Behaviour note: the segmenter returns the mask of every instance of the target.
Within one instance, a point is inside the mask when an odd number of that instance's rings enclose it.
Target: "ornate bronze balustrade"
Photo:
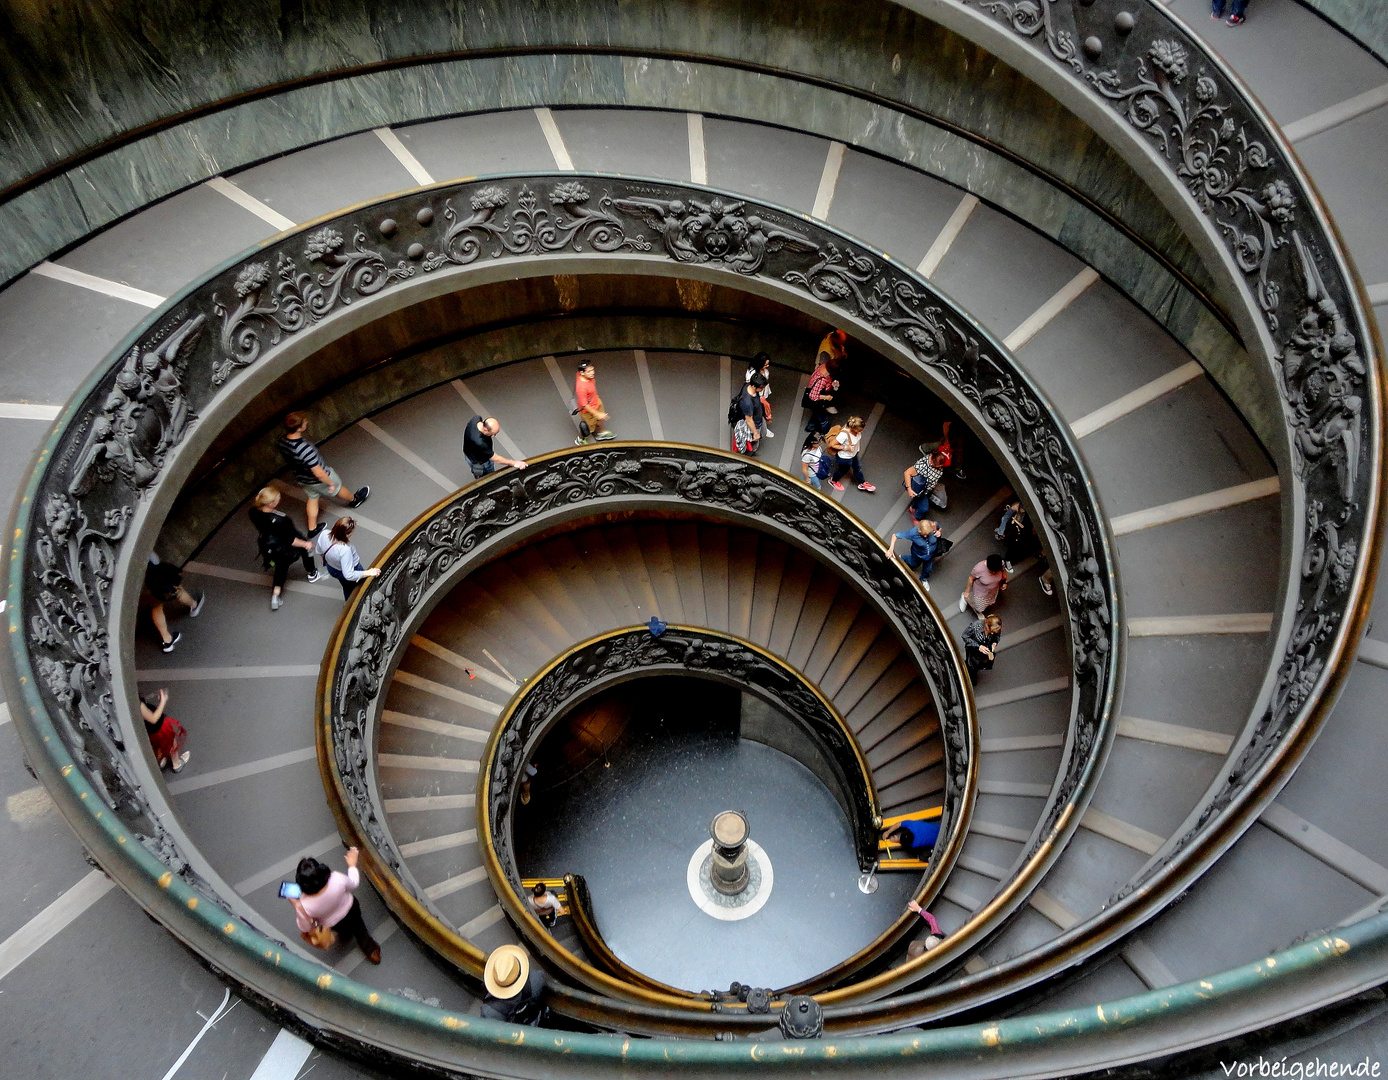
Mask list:
[[[444,955],[468,971],[479,971],[483,957],[472,945],[449,931],[410,874],[385,823],[370,761],[376,722],[395,665],[416,628],[439,599],[497,553],[554,526],[616,512],[678,512],[731,522],[771,533],[805,550],[847,580],[892,626],[922,673],[939,712],[945,771],[941,839],[919,894],[928,901],[940,889],[962,846],[976,787],[977,724],[962,658],[941,614],[877,536],[840,505],[776,469],[725,452],[679,444],[618,442],[565,450],[531,459],[526,470],[496,472],[436,504],[393,540],[377,560],[381,575],[364,583],[339,619],[320,680],[318,742],[322,768],[343,832],[362,842],[366,871],[397,913]],[[646,629],[623,631],[576,646],[520,690],[496,727],[483,762],[478,795],[479,835],[484,853],[495,852],[494,887],[517,923],[534,920],[511,892],[518,879],[511,853],[510,815],[518,769],[554,718],[591,691],[646,669],[672,668],[743,685],[799,719],[840,770],[851,829],[863,870],[874,866],[880,821],[868,766],[850,732],[828,702],[781,662],[744,641],[700,628],[673,627],[657,640]],[[535,925],[532,936],[561,966],[597,989],[645,999],[556,948]],[[905,916],[854,959],[859,966],[904,933],[911,921]]]

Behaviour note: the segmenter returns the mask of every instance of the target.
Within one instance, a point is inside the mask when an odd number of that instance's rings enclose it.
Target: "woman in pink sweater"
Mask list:
[[[326,865],[311,857],[303,858],[297,866],[295,878],[302,892],[301,897],[293,900],[298,928],[305,934],[312,929],[314,922],[333,929],[340,938],[353,938],[371,964],[380,964],[380,946],[371,937],[364,922],[360,904],[353,894],[361,881],[357,867],[359,851],[354,847],[347,851],[345,861],[348,868],[346,874],[331,870]]]

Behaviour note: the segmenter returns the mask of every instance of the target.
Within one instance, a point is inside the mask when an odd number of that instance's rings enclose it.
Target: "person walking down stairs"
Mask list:
[[[366,502],[370,494],[370,485],[365,485],[354,492],[347,488],[335,469],[327,465],[318,448],[306,436],[311,419],[306,412],[292,412],[286,415],[283,422],[285,433],[277,442],[278,449],[293,473],[296,482],[306,494],[306,514],[309,538],[315,538],[323,526],[317,522],[320,498],[333,498],[354,509]]]
[[[165,713],[169,692],[162,688],[154,693],[147,693],[140,696],[140,709],[145,728],[160,768],[168,768],[175,773],[180,772],[191,756],[190,752],[183,749],[187,738],[186,729],[175,719]]]
[[[608,441],[615,438],[614,433],[603,428],[608,415],[596,388],[596,369],[592,362],[585,359],[579,361],[575,384],[575,399],[577,411],[581,421],[586,428],[575,440],[575,445],[584,445],[590,437],[596,441]]]
[[[547,1011],[543,1003],[545,983],[543,974],[533,965],[527,952],[519,946],[507,944],[500,946],[489,955],[484,968],[484,983],[486,994],[480,1012],[484,1018],[520,1025],[540,1025]]]
[[[330,531],[321,535],[316,544],[318,552],[323,558],[324,565],[330,575],[339,581],[342,587],[345,599],[350,599],[358,584],[364,579],[378,576],[381,572],[379,567],[363,569],[357,548],[349,542],[356,526],[356,521],[348,516],[337,520]]]
[[[757,372],[744,386],[739,396],[730,404],[729,421],[732,426],[732,447],[735,452],[749,456],[756,456],[766,427],[762,393],[767,383],[766,377]]]
[[[840,479],[851,470],[855,482],[859,490],[870,493],[876,491],[875,486],[865,480],[859,456],[862,434],[865,424],[861,417],[853,416],[843,425],[831,429],[826,439],[827,446],[836,453],[836,460],[829,480],[831,487],[840,492],[845,489]]]
[[[313,558],[314,542],[305,538],[289,516],[278,508],[281,499],[280,492],[272,487],[264,487],[256,496],[249,516],[257,531],[259,550],[264,568],[273,570],[270,610],[277,611],[283,605],[282,594],[290,566],[297,560],[301,560],[309,582],[316,582],[321,577]]]
[[[771,404],[769,400],[771,396],[770,375],[771,358],[766,352],[759,352],[752,360],[745,374],[744,382],[749,384],[756,375],[761,375],[766,381],[762,388],[760,395],[763,413],[763,420],[759,435],[765,438],[774,438],[774,433],[768,428],[773,419]]]
[[[921,584],[926,591],[930,591],[929,579],[932,572],[939,545],[943,538],[937,523],[926,519],[921,519],[911,529],[895,533],[893,537],[892,553],[902,560],[908,567],[919,571]],[[908,540],[909,550],[903,555],[898,555],[895,540]]]
[[[1001,634],[1001,619],[995,615],[988,615],[969,624],[962,633],[966,664],[969,672],[972,685],[977,686],[979,671],[993,669],[996,651]]]
[[[997,602],[1000,592],[1006,589],[1008,577],[1001,554],[992,553],[974,566],[959,602],[960,613],[972,608],[976,615],[983,616],[991,606]]]
[[[484,418],[479,415],[473,415],[465,427],[462,444],[463,453],[475,479],[480,479],[495,471],[497,465],[510,466],[523,470],[527,465],[526,461],[507,458],[495,451],[493,441],[502,429],[499,421],[493,417]]]

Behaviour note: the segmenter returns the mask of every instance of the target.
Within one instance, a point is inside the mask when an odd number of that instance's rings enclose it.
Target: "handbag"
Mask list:
[[[315,919],[312,923],[310,930],[301,932],[302,939],[315,948],[322,950],[330,949],[337,941],[336,931]]]

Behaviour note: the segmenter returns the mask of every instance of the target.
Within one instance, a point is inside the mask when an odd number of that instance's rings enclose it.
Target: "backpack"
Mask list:
[[[741,391],[731,399],[727,417],[727,421],[730,426],[735,424],[744,417],[740,405]]]
[[[840,424],[836,424],[830,428],[825,437],[825,442],[826,452],[832,451],[836,454],[840,448],[835,442],[839,434],[844,430],[844,426]]]

